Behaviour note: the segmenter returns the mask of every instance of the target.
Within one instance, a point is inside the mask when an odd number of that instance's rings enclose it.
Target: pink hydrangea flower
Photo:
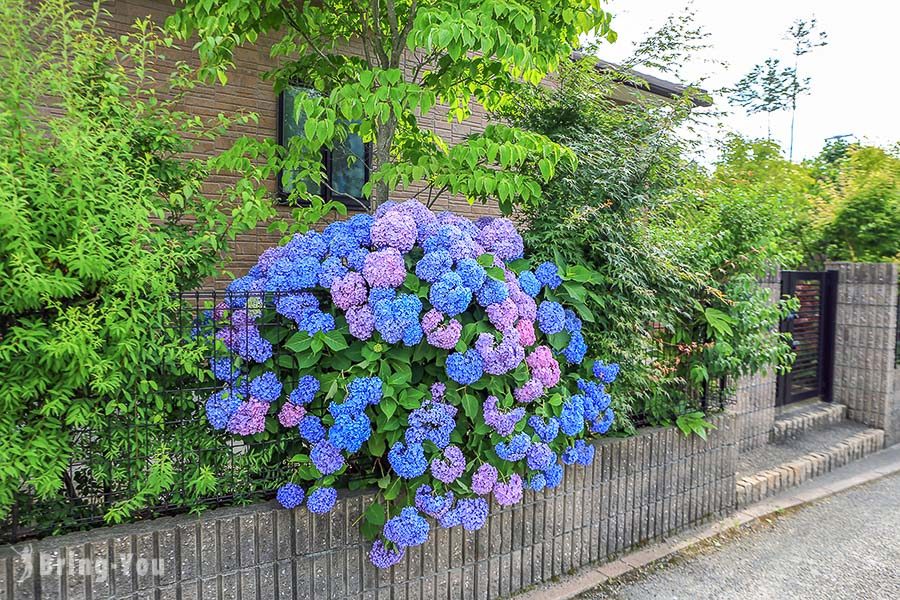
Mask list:
[[[333,281],[331,291],[332,302],[341,309],[345,311],[352,307],[361,305],[365,303],[367,299],[368,291],[364,278],[358,273],[352,271],[341,277],[336,277]]]
[[[533,321],[521,319],[516,323],[515,328],[519,335],[519,343],[524,347],[526,347],[534,345],[536,341],[536,334]]]
[[[550,388],[554,386],[559,382],[560,376],[560,368],[558,363],[552,355],[551,349],[546,346],[538,346],[525,360],[531,371],[532,377],[542,383],[546,388]]]
[[[306,410],[304,406],[295,404],[291,402],[285,402],[282,406],[278,415],[278,419],[282,426],[289,428],[297,426],[306,414]]]
[[[407,274],[403,255],[393,247],[370,253],[366,256],[363,269],[364,278],[372,287],[385,288],[396,288],[403,284]]]
[[[265,418],[269,408],[269,404],[251,397],[248,401],[242,402],[236,411],[229,420],[227,427],[228,432],[244,436],[252,435],[263,432],[265,428]]]
[[[435,309],[431,309],[423,315],[421,323],[423,331],[425,332],[427,341],[429,344],[438,348],[449,350],[454,348],[459,341],[462,331],[462,324],[456,319],[451,319],[444,323],[445,315]]]

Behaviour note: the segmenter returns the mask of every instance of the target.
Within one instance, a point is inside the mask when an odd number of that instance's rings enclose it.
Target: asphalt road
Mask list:
[[[809,599],[900,600],[900,475],[894,475],[780,515],[751,527],[745,527],[713,542],[706,542],[675,557],[607,583],[579,597],[587,599],[767,599],[805,600]]]

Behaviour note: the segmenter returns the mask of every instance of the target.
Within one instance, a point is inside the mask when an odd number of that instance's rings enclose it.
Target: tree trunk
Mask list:
[[[389,118],[386,123],[379,125],[376,131],[376,139],[374,145],[372,159],[372,173],[376,172],[384,165],[389,163],[391,159],[391,151],[397,124],[396,118],[392,114]],[[373,187],[370,207],[370,211],[374,213],[375,209],[381,204],[388,200],[390,190],[386,182],[382,180],[376,183]]]

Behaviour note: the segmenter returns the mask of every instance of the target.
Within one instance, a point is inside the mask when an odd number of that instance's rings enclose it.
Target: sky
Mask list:
[[[790,46],[782,37],[795,19],[816,17],[819,28],[828,33],[828,44],[800,58],[799,75],[811,77],[811,93],[799,99],[794,144],[794,161],[816,155],[827,137],[848,134],[860,141],[884,146],[900,141],[900,36],[897,29],[900,18],[900,3],[895,0],[856,0],[850,3],[831,0],[757,0],[751,2],[730,0],[694,0],[690,4],[696,14],[696,23],[710,34],[706,58],[714,59],[713,64],[699,59],[684,66],[684,75],[692,79],[708,75],[705,87],[710,90],[733,85],[755,65],[770,57],[780,57],[791,62]],[[613,28],[618,34],[618,42],[600,48],[601,57],[616,62],[630,55],[634,45],[663,23],[669,15],[682,13],[688,5],[688,0],[611,0],[606,7],[614,15]],[[752,137],[764,137],[768,134],[766,114],[747,116],[740,107],[730,107],[724,97],[716,96],[716,107],[730,112],[723,119],[724,127]],[[774,113],[771,123],[772,136],[787,149],[791,113]],[[706,141],[711,143],[723,134],[711,130]]]

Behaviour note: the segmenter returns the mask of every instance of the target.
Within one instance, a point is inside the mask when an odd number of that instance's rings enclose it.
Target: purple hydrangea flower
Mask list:
[[[530,347],[536,343],[536,334],[533,321],[521,319],[516,323],[515,328],[519,336],[519,343],[524,348]]]
[[[372,287],[391,288],[396,288],[402,285],[407,274],[403,255],[395,248],[389,248],[370,253],[366,256],[363,271],[364,278]]]
[[[421,325],[429,344],[438,348],[449,350],[454,348],[459,341],[462,330],[462,325],[457,319],[451,319],[444,323],[444,315],[435,309],[431,309],[423,315]]]
[[[403,558],[405,554],[405,548],[400,548],[390,549],[380,539],[375,541],[369,554],[370,561],[376,568],[385,569],[390,567],[400,562]]]
[[[487,501],[482,498],[466,498],[458,501],[456,508],[459,518],[460,523],[466,531],[476,531],[482,528],[486,522],[489,508]]]
[[[417,241],[418,231],[414,218],[393,209],[380,217],[376,218],[371,227],[370,234],[372,245],[377,249],[393,248],[402,253],[409,252]]]
[[[511,435],[515,429],[515,426],[525,417],[525,409],[522,407],[518,407],[505,412],[501,411],[498,406],[499,401],[496,396],[489,395],[483,405],[483,415],[486,424],[490,426],[500,435],[505,437]]]
[[[401,548],[414,547],[422,544],[427,540],[430,530],[428,523],[418,512],[415,508],[409,506],[402,509],[400,514],[388,520],[384,526],[383,533],[384,537]]]
[[[513,473],[507,482],[499,482],[494,486],[493,493],[495,499],[500,506],[511,506],[521,501],[523,496],[523,480],[519,474]]]
[[[513,395],[516,401],[523,404],[531,402],[541,397],[545,390],[544,386],[539,380],[532,378],[522,385],[518,387],[513,391]]]
[[[450,445],[443,449],[442,458],[435,458],[431,463],[431,472],[434,477],[445,484],[450,484],[462,475],[466,467],[466,460],[464,454],[458,447]]]
[[[496,468],[489,464],[485,463],[480,466],[473,475],[471,487],[473,492],[479,495],[486,495],[491,493],[498,477],[498,472]]]
[[[227,430],[231,433],[243,436],[253,435],[264,431],[265,427],[265,418],[269,408],[269,404],[251,397],[248,401],[241,403],[228,421]]]
[[[508,296],[504,301],[487,306],[486,311],[488,317],[491,323],[500,331],[506,331],[513,327],[519,316],[517,307],[514,301]]]
[[[299,424],[306,414],[306,410],[304,406],[298,405],[291,402],[285,402],[282,406],[278,414],[279,423],[284,427],[297,427]]]
[[[334,304],[339,308],[345,311],[352,307],[360,306],[366,303],[368,296],[368,290],[363,276],[356,272],[348,272],[345,276],[335,278],[331,290],[331,297]]]
[[[350,334],[354,337],[364,341],[370,339],[375,328],[375,318],[370,306],[371,305],[365,304],[364,305],[349,308],[345,314]]]
[[[484,371],[493,375],[502,375],[515,369],[523,362],[525,355],[524,349],[519,345],[518,334],[515,330],[510,330],[504,334],[500,344],[494,345],[495,339],[493,335],[488,333],[482,333],[476,340],[475,349],[482,358]]]
[[[527,457],[527,464],[530,469],[538,471],[542,471],[550,466],[555,460],[555,455],[549,445],[543,442],[538,442],[531,445],[526,453]]]
[[[551,349],[546,346],[538,346],[525,360],[531,372],[533,378],[537,379],[547,388],[551,388],[557,384],[560,378],[560,368],[558,362],[553,358]]]
[[[503,261],[509,261],[521,258],[524,253],[524,246],[522,238],[517,232],[514,224],[507,218],[495,218],[482,228],[478,235],[477,241],[483,246],[485,250]]]

